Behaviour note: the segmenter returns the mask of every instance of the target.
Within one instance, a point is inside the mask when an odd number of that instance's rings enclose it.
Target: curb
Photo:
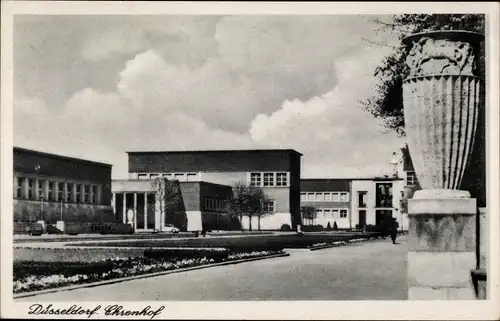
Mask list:
[[[333,248],[347,245],[356,243],[368,241],[370,239],[353,239],[351,240],[345,241],[345,243],[343,244],[333,244],[325,245],[309,248],[310,251],[314,251],[324,249]]]
[[[65,286],[57,288],[53,288],[30,292],[18,293],[13,295],[13,299],[16,299],[51,293],[74,290],[82,288],[88,288],[118,283],[140,279],[148,278],[165,275],[190,271],[203,269],[213,267],[229,265],[254,261],[282,257],[290,256],[290,253],[283,253],[266,256],[256,257],[222,262],[197,266],[165,271],[144,274],[114,279],[74,285]]]

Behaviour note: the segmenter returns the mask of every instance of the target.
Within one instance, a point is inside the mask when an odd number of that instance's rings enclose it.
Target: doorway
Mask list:
[[[366,210],[359,210],[359,220],[358,225],[359,223],[359,228],[362,229],[366,226]]]

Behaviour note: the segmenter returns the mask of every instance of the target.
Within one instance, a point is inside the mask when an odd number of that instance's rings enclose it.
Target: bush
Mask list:
[[[332,229],[330,222],[328,222],[326,229],[327,231],[331,231]]]
[[[283,224],[280,229],[280,231],[285,232],[290,232],[292,230],[289,224]]]
[[[302,226],[302,231],[305,232],[317,232],[325,230],[323,226],[318,224],[319,225],[306,225]]]
[[[338,230],[338,227],[336,221],[334,221],[333,230],[336,231]]]
[[[63,234],[63,232],[56,227],[50,224],[48,225],[47,226],[47,233],[50,234]]]

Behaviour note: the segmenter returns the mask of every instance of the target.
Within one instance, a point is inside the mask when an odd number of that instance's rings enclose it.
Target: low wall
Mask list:
[[[53,202],[43,202],[24,200],[14,200],[13,206],[14,208],[14,221],[23,222],[32,222],[40,220],[43,218],[47,223],[55,223],[61,219],[61,204]],[[113,222],[115,219],[112,207],[104,205],[76,204],[62,204],[62,213],[63,221],[72,222]]]
[[[287,224],[292,227],[291,217],[291,213],[273,213],[275,214],[268,215],[261,217],[260,222],[260,230],[280,230],[282,225]],[[252,230],[258,230],[259,224],[258,217],[253,216],[252,219]],[[244,229],[249,229],[249,219],[247,216],[243,216],[241,224]]]

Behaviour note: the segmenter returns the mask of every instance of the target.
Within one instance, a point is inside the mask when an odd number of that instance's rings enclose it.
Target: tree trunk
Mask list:
[[[261,229],[261,216],[258,216],[258,231],[262,230]]]
[[[249,231],[252,231],[252,216],[249,215],[248,218],[249,216]]]

